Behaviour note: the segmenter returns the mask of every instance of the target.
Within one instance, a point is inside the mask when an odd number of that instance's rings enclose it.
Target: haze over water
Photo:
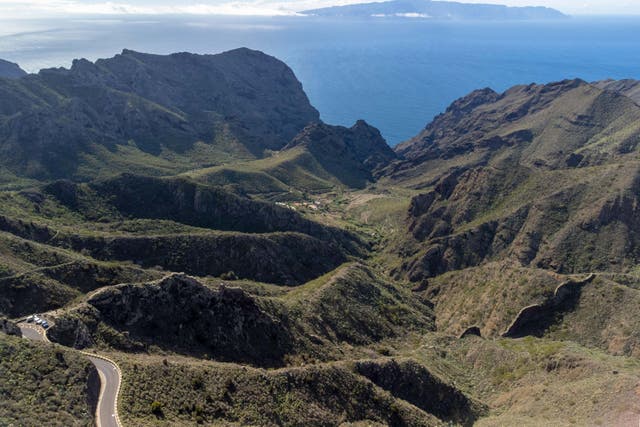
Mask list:
[[[640,78],[640,18],[573,18],[564,21],[503,23],[433,22],[426,20],[337,20],[295,17],[262,18],[184,16],[176,17],[157,16],[128,18],[31,21],[0,21],[0,58],[17,62],[31,73],[45,67],[70,66],[72,59],[83,57],[91,60],[113,56],[124,48],[153,53],[170,53],[178,51],[213,53],[244,46],[264,51],[283,60],[292,67],[325,122],[350,126],[358,119],[363,118],[380,129],[391,145],[415,135],[437,114],[441,112],[454,100],[477,88],[488,87],[501,91],[515,84],[552,81],[577,77],[590,81],[608,78]]]

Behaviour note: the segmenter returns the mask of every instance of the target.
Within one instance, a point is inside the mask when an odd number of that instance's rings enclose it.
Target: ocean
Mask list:
[[[394,145],[415,135],[454,100],[478,88],[490,87],[499,92],[515,84],[541,83],[577,77],[590,81],[608,78],[640,78],[640,17],[575,17],[567,20],[547,22],[436,22],[420,19],[381,19],[359,20],[295,17],[136,16],[132,17],[77,17],[70,19],[0,21],[0,58],[16,62],[31,73],[49,67],[69,66],[74,58],[94,59],[113,56],[124,48],[162,54],[180,51],[215,53],[243,46],[264,51],[285,61],[300,79],[312,103],[320,112],[323,120],[329,123],[350,126],[359,118],[379,128],[389,143]]]

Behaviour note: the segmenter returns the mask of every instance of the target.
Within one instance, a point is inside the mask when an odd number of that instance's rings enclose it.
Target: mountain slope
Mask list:
[[[636,103],[640,104],[640,81],[636,80],[628,79],[623,80],[606,80],[594,83],[595,86],[605,90],[616,92],[626,96],[630,98],[636,102]]]
[[[0,78],[16,79],[24,76],[28,74],[18,66],[20,65],[0,59]]]
[[[421,330],[433,330],[433,317],[427,301],[415,297],[407,290],[397,288],[393,283],[362,264],[346,264],[318,279],[269,297],[255,295],[241,282],[235,287],[220,281],[205,283],[183,274],[170,274],[159,280],[138,284],[125,284],[104,288],[88,295],[81,303],[57,312],[53,315],[55,323],[50,332],[51,339],[65,345],[83,348],[101,344],[133,353],[153,345],[180,353],[224,361],[249,363],[259,366],[281,365],[292,357],[331,360],[350,346],[372,345]],[[327,311],[330,306],[335,310]]]
[[[146,358],[122,363],[125,372],[136,379],[123,387],[123,411],[129,424],[146,427],[156,425],[157,420],[149,419],[147,406],[139,396],[148,395],[161,396],[160,400],[164,403],[164,422],[173,425],[192,425],[198,422],[207,425],[300,425],[317,427],[343,425],[366,426],[429,426],[470,425],[485,412],[483,407],[420,364],[410,359],[396,360],[380,359],[308,364],[304,366],[267,370],[235,365],[208,362],[200,365],[184,364],[178,359],[168,358],[165,365],[159,358]],[[158,372],[163,372],[162,379],[158,379]]]
[[[351,258],[365,256],[368,246],[359,236],[344,230],[320,224],[284,207],[239,197],[219,189],[179,178],[154,178],[126,175],[83,185],[61,180],[45,186],[40,191],[1,194],[0,229],[8,234],[6,250],[8,263],[0,263],[6,270],[6,279],[0,278],[0,284],[7,287],[8,302],[0,297],[0,306],[14,313],[25,314],[38,298],[21,299],[17,297],[40,289],[54,307],[76,295],[79,288],[86,292],[91,283],[113,284],[113,277],[149,277],[135,268],[121,271],[106,263],[115,262],[134,263],[144,269],[161,268],[203,276],[210,275],[219,276],[233,272],[232,276],[287,285],[300,284],[326,273]],[[20,274],[24,271],[33,271],[27,282]],[[29,264],[23,260],[31,254]]]
[[[437,117],[419,136],[395,148],[404,159],[386,169],[391,181],[419,189],[424,194],[414,197],[408,216],[409,244],[403,249],[405,261],[398,271],[405,271],[411,279],[416,281],[452,270],[477,265],[487,260],[509,257],[524,265],[551,269],[565,273],[588,271],[629,270],[638,259],[638,227],[635,210],[639,193],[637,156],[640,139],[640,107],[627,97],[611,91],[604,91],[578,79],[546,85],[517,86],[501,94],[488,90],[478,91],[456,102],[443,114]]]
[[[414,163],[423,163],[433,159],[449,160],[455,157],[490,155],[505,147],[512,147],[517,150],[527,147],[522,153],[522,163],[556,168],[578,161],[582,165],[604,162],[598,157],[597,148],[604,155],[613,156],[634,148],[638,107],[631,100],[614,92],[603,91],[580,80],[568,80],[546,85],[517,86],[499,95],[490,89],[478,90],[455,102],[416,137],[398,146],[395,151]],[[577,156],[573,161],[568,158],[573,154]],[[582,164],[583,157],[592,156]]]
[[[182,53],[165,56],[144,54],[126,50],[113,58],[95,61],[75,60],[71,69],[49,69],[23,79],[0,81],[0,149],[3,167],[15,175],[39,179],[62,178],[84,179],[135,167],[150,174],[165,174],[240,158],[261,157],[264,151],[281,149],[309,122],[318,121],[318,112],[312,107],[292,71],[280,61],[256,51],[238,49],[217,55],[198,55]]]
[[[43,187],[43,191],[54,198],[65,207],[83,215],[87,221],[116,222],[126,218],[134,218],[156,220],[165,220],[200,228],[249,233],[292,232],[304,233],[328,241],[337,242],[352,249],[358,245],[358,239],[353,235],[345,231],[320,225],[289,209],[269,203],[247,199],[230,193],[213,186],[203,185],[184,178],[158,178],[127,174],[108,179],[96,181],[86,184],[77,184],[67,181],[57,181]]]
[[[555,9],[540,7],[509,7],[500,5],[476,4],[423,0],[393,0],[384,2],[366,3],[330,7],[304,11],[300,13],[307,15],[322,16],[367,17],[419,17],[433,19],[458,20],[520,20],[543,19],[561,19],[567,17]]]
[[[633,99],[633,81],[589,84],[580,80],[515,87],[500,94],[485,88],[455,102],[416,137],[391,151],[376,129],[361,121],[349,128],[320,123],[287,67],[263,54],[242,50],[214,56],[181,55],[157,56],[129,52],[94,64],[78,60],[70,70],[50,70],[16,80],[0,79],[0,131],[34,137],[35,143],[19,138],[0,140],[7,168],[0,169],[0,181],[16,191],[0,190],[0,328],[14,334],[19,317],[38,312],[50,322],[49,338],[60,345],[107,353],[123,371],[120,417],[130,425],[392,425],[636,425],[638,418],[640,324],[633,315],[640,301],[640,106]],[[67,403],[81,401],[92,374],[50,344],[20,345],[13,337],[0,338],[5,374],[0,425],[35,395],[39,404],[24,409],[41,421],[58,410],[60,423],[91,422],[86,406]]]
[[[54,427],[93,425],[100,388],[98,373],[92,364],[83,356],[74,351],[58,347],[39,345],[19,337],[8,336],[0,331],[0,369],[4,379],[0,384],[0,392],[3,397],[0,407],[0,425],[24,425],[26,419],[32,425],[46,425]]]
[[[395,154],[386,143],[378,130],[370,126],[365,121],[359,121],[350,128],[320,124],[308,126],[287,145],[284,150],[302,147],[313,156],[323,169],[336,178],[345,186],[357,188],[363,187],[367,182],[373,182],[375,174],[379,169],[395,158]]]
[[[203,169],[188,173],[191,178],[213,184],[228,186],[248,194],[289,193],[296,191],[310,191],[314,192],[329,191],[334,187],[361,188],[374,181],[380,169],[396,158],[396,155],[383,138],[378,130],[363,121],[359,121],[350,128],[317,123],[307,126],[280,151],[268,158],[248,162]]]

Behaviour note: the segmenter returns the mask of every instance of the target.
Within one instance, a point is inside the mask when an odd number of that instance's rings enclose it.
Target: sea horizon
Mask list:
[[[126,48],[146,53],[165,54],[184,51],[203,54],[213,54],[241,47],[260,50],[286,62],[297,75],[312,103],[327,123],[348,126],[360,118],[380,129],[390,145],[395,145],[415,135],[454,100],[476,89],[488,87],[501,92],[517,84],[542,83],[575,78],[591,81],[607,79],[640,78],[640,64],[628,61],[640,48],[640,41],[632,36],[640,24],[640,17],[573,15],[568,20],[548,21],[491,22],[385,18],[381,19],[326,18],[290,16],[282,17],[172,15],[110,16],[78,16],[62,19],[0,21],[3,31],[0,36],[0,58],[17,63],[31,74],[44,68],[69,67],[74,59],[86,58],[93,61],[114,56]]]

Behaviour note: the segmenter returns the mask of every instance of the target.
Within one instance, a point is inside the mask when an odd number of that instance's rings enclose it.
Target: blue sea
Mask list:
[[[153,53],[184,51],[200,53],[215,53],[243,46],[261,50],[287,62],[302,82],[313,105],[318,108],[324,121],[333,124],[350,125],[361,118],[379,128],[390,144],[394,145],[413,136],[454,100],[477,88],[490,87],[500,92],[515,84],[539,83],[577,77],[590,81],[608,78],[640,78],[640,18],[606,17],[579,17],[553,22],[436,22],[419,19],[375,19],[367,20],[325,19],[301,17],[261,17],[137,16],[133,17],[77,17],[69,19],[0,21],[0,58],[17,62],[30,73],[46,67],[70,66],[72,59],[83,57],[91,60],[113,56],[124,48]]]

